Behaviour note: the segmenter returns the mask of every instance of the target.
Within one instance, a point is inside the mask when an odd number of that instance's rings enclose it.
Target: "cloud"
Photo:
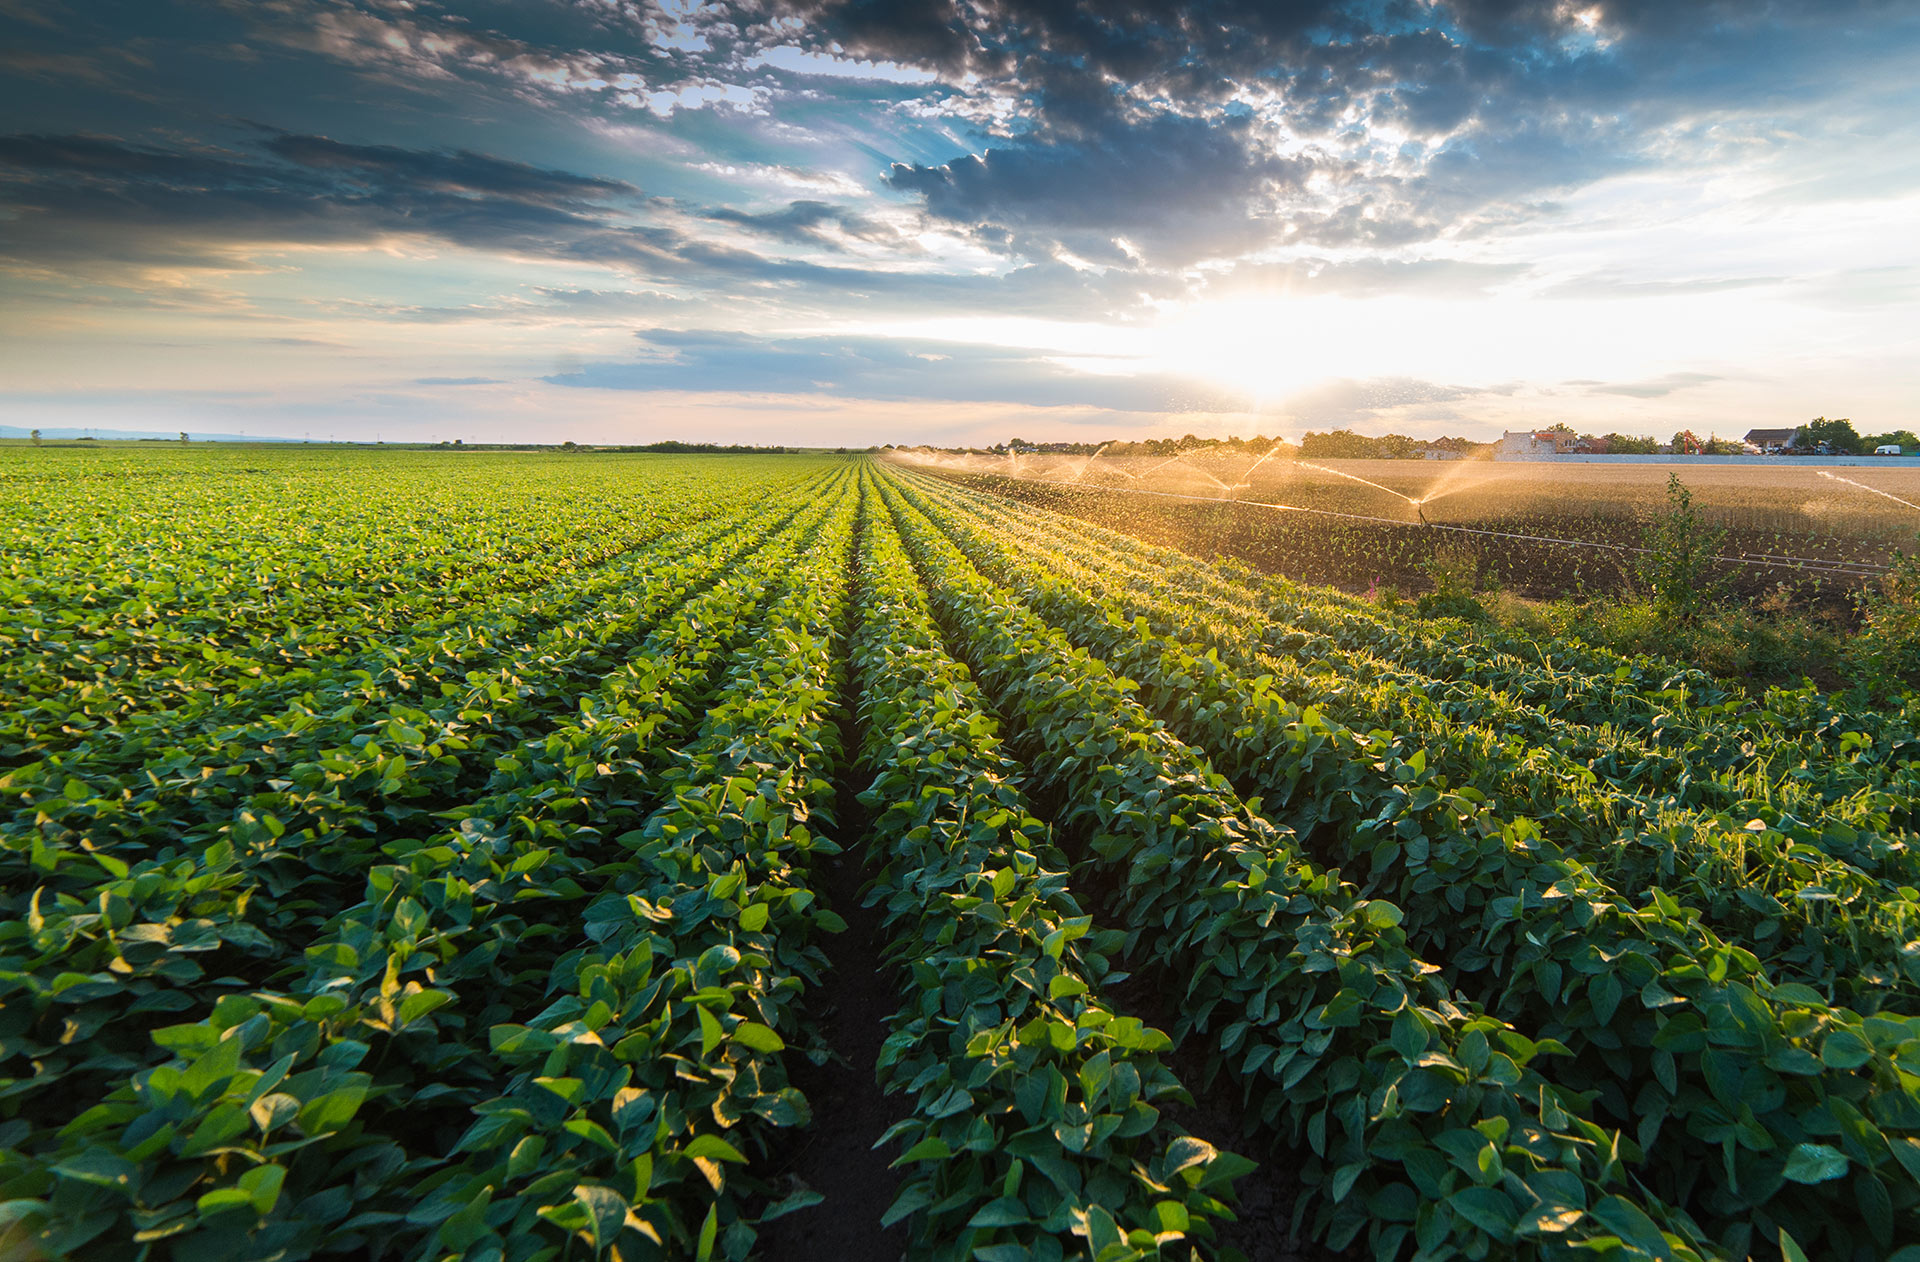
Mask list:
[[[1526,263],[1492,263],[1446,258],[1395,259],[1373,258],[1335,260],[1324,257],[1309,257],[1282,262],[1240,264],[1210,276],[1203,291],[1205,296],[1236,297],[1252,295],[1324,295],[1357,298],[1391,295],[1431,297],[1476,297],[1525,278],[1533,269]]]
[[[1247,405],[1243,397],[1203,382],[1169,375],[1098,375],[1072,370],[1037,352],[1014,348],[918,339],[837,336],[769,338],[731,332],[654,330],[643,335],[646,356],[632,361],[597,363],[544,379],[556,385],[623,390],[723,390],[749,394],[812,394],[871,400],[939,400],[986,403],[1021,403],[1052,407],[1080,406],[1143,413],[1237,410]]]
[[[475,376],[467,377],[422,377],[413,379],[413,384],[423,386],[451,386],[449,387],[507,384],[503,379]]]
[[[607,228],[608,202],[636,198],[639,191],[619,181],[579,176],[471,153],[346,145],[322,137],[275,135],[263,147],[276,161],[209,147],[159,147],[88,135],[0,136],[0,185],[10,217],[0,223],[0,257],[31,264],[108,262],[174,266],[232,267],[248,246],[271,243],[363,244],[394,236],[427,237],[490,248],[557,254],[582,237]]]
[[[790,242],[826,245],[832,248],[841,248],[831,235],[834,231],[856,239],[881,240],[890,235],[866,218],[824,201],[808,199],[792,201],[783,210],[753,213],[724,207],[703,211],[703,217],[714,222],[726,223],[752,233]]]
[[[1302,184],[1313,168],[1312,162],[1260,152],[1247,119],[1203,120],[1161,115],[1138,123],[1109,118],[1071,138],[1017,140],[935,166],[895,163],[886,177],[891,188],[922,194],[930,213],[953,222],[991,225],[1019,232],[1049,234],[1079,255],[1099,261],[1123,260],[1126,252],[1113,241],[1116,236],[1148,249],[1157,260],[1177,264],[1254,247],[1273,230],[1265,221],[1282,190]]]
[[[1169,287],[1150,275],[1090,276],[1052,261],[983,274],[885,264],[837,266],[742,248],[686,230],[700,222],[722,222],[777,240],[826,242],[827,225],[844,237],[885,240],[890,233],[843,209],[805,201],[764,215],[721,208],[679,226],[663,221],[679,213],[624,181],[520,163],[466,150],[424,150],[348,144],[322,137],[275,134],[261,143],[262,154],[207,147],[155,146],[90,135],[0,136],[0,231],[0,263],[42,270],[53,267],[133,285],[154,269],[249,270],[261,252],[287,246],[371,248],[393,240],[419,239],[517,258],[594,265],[659,282],[697,286],[709,301],[733,295],[764,302],[778,296],[836,306],[853,300],[912,310],[936,303],[955,309],[1064,314],[1126,309]],[[444,321],[486,312],[388,303],[388,314]]]
[[[1696,372],[1674,372],[1655,379],[1628,383],[1592,384],[1587,393],[1613,395],[1643,399],[1664,397],[1677,391],[1722,380],[1721,376]]]
[[[1300,425],[1342,428],[1380,418],[1383,414],[1414,406],[1448,404],[1478,397],[1513,394],[1515,387],[1507,385],[1489,387],[1449,384],[1399,377],[1367,379],[1344,379],[1328,382],[1284,399],[1277,410]],[[1435,419],[1450,419],[1451,412]]]
[[[1694,277],[1669,280],[1630,280],[1616,273],[1596,273],[1563,281],[1542,291],[1542,297],[1578,299],[1660,299],[1773,286],[1784,283],[1786,278],[1777,276],[1713,277]]]

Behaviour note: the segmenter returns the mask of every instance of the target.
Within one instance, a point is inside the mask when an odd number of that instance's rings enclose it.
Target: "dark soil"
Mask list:
[[[813,998],[823,1038],[836,1056],[821,1067],[793,1057],[792,1079],[812,1105],[813,1119],[781,1161],[779,1173],[799,1180],[825,1197],[821,1203],[778,1219],[762,1227],[757,1255],[767,1262],[897,1262],[908,1242],[904,1223],[882,1231],[880,1220],[896,1195],[898,1176],[887,1167],[894,1153],[873,1146],[901,1114],[894,1099],[883,1095],[876,1084],[875,1066],[899,997],[880,961],[885,942],[878,909],[861,906],[863,848],[867,819],[849,783],[841,784],[835,817],[848,850],[814,873],[813,886],[825,905],[844,917],[849,928],[824,943],[830,966]]]
[[[882,1094],[876,1079],[877,1060],[888,1032],[887,1022],[900,1005],[900,995],[882,961],[886,942],[880,909],[863,905],[864,866],[871,818],[857,796],[873,777],[858,765],[857,687],[850,673],[842,684],[838,718],[840,746],[847,758],[836,784],[832,834],[845,850],[811,873],[811,885],[824,904],[844,919],[848,929],[822,944],[828,959],[822,985],[808,1001],[832,1058],[822,1065],[793,1056],[792,1080],[812,1105],[812,1124],[798,1132],[777,1168],[775,1187],[797,1180],[822,1195],[822,1202],[779,1218],[761,1228],[757,1256],[767,1262],[898,1262],[909,1241],[905,1222],[883,1230],[880,1221],[898,1193],[898,1174],[888,1166],[895,1153],[874,1147],[886,1130],[903,1116],[903,1101]],[[849,590],[860,591],[857,562],[849,557]]]

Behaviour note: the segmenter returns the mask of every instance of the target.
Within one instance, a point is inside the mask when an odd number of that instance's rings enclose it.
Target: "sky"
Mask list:
[[[934,0],[523,0],[459,3],[426,0],[0,0],[0,425],[237,432],[290,438],[574,442],[978,443],[1239,434],[1295,437],[1312,428],[1492,438],[1508,427],[1728,435],[1844,414],[1866,433],[1920,425],[1920,3],[1754,0],[1370,0],[1366,3]]]

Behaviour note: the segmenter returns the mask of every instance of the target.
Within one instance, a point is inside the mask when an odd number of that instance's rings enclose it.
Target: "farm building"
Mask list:
[[[1537,431],[1505,431],[1496,448],[1496,456],[1549,456],[1573,450],[1576,439],[1571,432],[1564,430],[1541,430]]]
[[[1765,454],[1771,454],[1789,451],[1793,448],[1794,440],[1797,430],[1793,428],[1755,429],[1749,431],[1744,440],[1748,447]]]

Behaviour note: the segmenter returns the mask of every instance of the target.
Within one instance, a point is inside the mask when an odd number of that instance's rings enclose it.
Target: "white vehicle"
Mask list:
[[[1900,456],[1903,448],[1898,444],[1883,444],[1876,447],[1874,454],[1880,456]]]

